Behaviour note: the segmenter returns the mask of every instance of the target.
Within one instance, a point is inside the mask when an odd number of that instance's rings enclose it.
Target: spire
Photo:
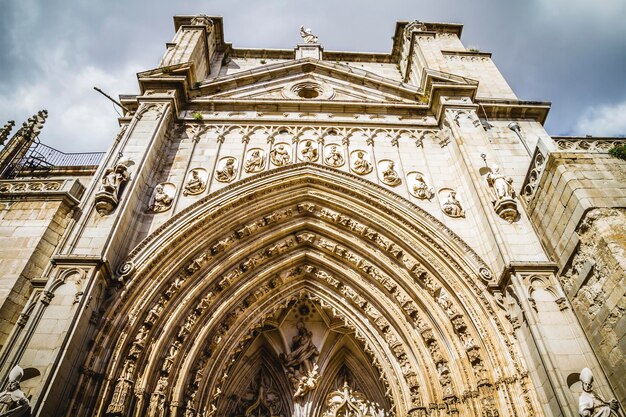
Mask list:
[[[5,142],[9,136],[9,135],[15,124],[14,120],[9,120],[0,131],[0,146],[4,145]]]
[[[42,129],[49,112],[44,109],[31,116],[13,136],[0,153],[0,178],[8,178],[12,176],[17,165],[26,154]],[[0,134],[0,140],[5,141],[11,129],[5,130],[11,122],[9,122],[2,130]]]

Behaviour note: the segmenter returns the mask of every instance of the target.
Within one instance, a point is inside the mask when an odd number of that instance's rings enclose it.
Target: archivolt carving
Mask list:
[[[394,204],[392,197],[376,188],[378,203],[366,193],[340,188],[335,171],[319,169],[319,178],[304,173],[298,181],[318,181],[317,188],[294,194],[293,182],[286,181],[278,188],[262,184],[263,173],[255,181],[259,195],[236,192],[238,199],[220,200],[233,190],[229,187],[199,202],[216,201],[217,208],[203,214],[204,205],[196,204],[186,212],[194,219],[192,229],[181,216],[174,217],[178,234],[167,239],[169,251],[152,248],[153,257],[131,256],[135,271],[109,313],[111,319],[96,343],[108,346],[113,355],[100,363],[97,355],[90,356],[86,368],[107,371],[103,385],[85,376],[86,392],[103,400],[95,406],[102,413],[108,408],[124,363],[133,362],[137,371],[129,378],[140,398],[129,400],[127,407],[174,410],[189,414],[204,412],[215,416],[224,392],[233,377],[232,371],[259,334],[276,325],[273,314],[292,307],[292,303],[305,297],[330,313],[333,329],[351,334],[371,358],[370,362],[380,376],[396,414],[425,408],[430,402],[447,410],[459,409],[473,416],[482,394],[467,394],[493,385],[504,400],[518,395],[531,410],[534,405],[516,350],[498,316],[473,264],[450,252],[450,244],[441,237],[450,236],[430,223],[407,225],[387,213],[415,206]],[[240,208],[252,200],[259,209],[245,214]],[[345,201],[355,195],[365,199],[349,209]],[[262,196],[269,193],[274,203],[264,206]],[[325,184],[320,177],[333,173],[333,182]],[[375,213],[380,226],[368,219],[368,213]],[[164,229],[157,231],[160,243],[167,234]],[[282,176],[290,171],[281,168],[272,175]],[[251,185],[245,179],[237,187]],[[417,234],[416,225],[427,230]],[[322,185],[327,194],[321,199]]]

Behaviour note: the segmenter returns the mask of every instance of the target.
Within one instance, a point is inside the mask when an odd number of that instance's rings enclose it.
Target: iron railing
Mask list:
[[[42,143],[36,140],[32,145],[23,158],[15,165],[14,176],[22,172],[27,171],[48,170],[57,167],[79,167],[98,166],[103,157],[106,152],[70,153],[65,153]]]

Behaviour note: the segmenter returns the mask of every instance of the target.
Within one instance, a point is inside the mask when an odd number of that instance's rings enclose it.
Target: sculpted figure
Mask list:
[[[510,199],[515,197],[515,192],[512,185],[513,181],[511,177],[503,175],[500,171],[500,167],[498,165],[494,164],[491,169],[486,178],[488,184],[491,189],[491,193],[492,201],[495,202],[504,199]]]
[[[287,371],[288,376],[296,391],[297,396],[301,396],[312,387],[314,387],[317,380],[317,365],[313,359],[320,354],[312,340],[312,332],[308,331],[301,321],[296,324],[298,334],[292,338],[291,352],[287,354],[280,354],[280,358]]]
[[[456,198],[456,192],[452,190],[448,194],[442,205],[442,210],[443,208],[444,213],[451,217],[464,217],[464,211],[460,203]]]
[[[306,162],[315,162],[318,158],[318,150],[314,147],[312,146],[312,142],[313,141],[307,140],[304,146],[301,151],[300,155],[302,160]]]
[[[344,163],[344,158],[342,154],[338,149],[337,145],[332,145],[329,149],[329,151],[324,159],[327,165],[334,167],[341,167]]]
[[[310,28],[305,29],[303,25],[302,25],[300,29],[300,35],[303,39],[305,43],[313,44],[318,43],[318,37],[313,34]]]
[[[235,178],[237,171],[235,167],[235,158],[228,158],[223,169],[216,171],[216,177],[217,181],[226,183],[231,182]]]
[[[511,177],[503,175],[500,171],[499,166],[494,164],[485,179],[486,179],[487,186],[491,201],[497,214],[502,218],[512,223],[518,217],[517,202],[514,200],[515,196],[515,192],[513,186],[513,181]]]
[[[382,171],[383,179],[384,183],[391,186],[395,186],[401,183],[401,179],[400,179],[396,170],[395,169],[395,163],[392,161],[390,161],[386,169]]]
[[[199,171],[195,170],[191,170],[191,176],[185,185],[183,193],[185,196],[190,195],[195,195],[200,193],[204,190],[206,183],[200,177]]]
[[[582,384],[583,391],[579,398],[579,413],[581,417],[608,417],[612,415],[618,416],[619,405],[616,399],[609,400],[608,402],[593,392],[592,388],[593,380],[593,374],[589,368],[584,368],[581,372],[579,377]]]
[[[415,182],[412,189],[413,193],[416,197],[420,199],[424,199],[428,200],[432,198],[433,192],[432,188],[428,187],[424,179],[421,175],[415,177]]]
[[[133,383],[133,373],[135,368],[135,364],[132,361],[128,360],[124,363],[124,367],[119,378],[118,378],[111,401],[108,406],[106,413],[123,415],[125,412],[125,408],[127,400],[130,396]]]
[[[151,208],[153,212],[161,212],[165,211],[170,208],[171,204],[172,204],[173,198],[165,192],[164,186],[162,184],[158,184],[155,188],[155,193],[153,202]]]
[[[0,415],[0,417],[15,417],[30,416],[30,406],[29,401],[20,387],[19,381],[20,382],[24,375],[22,368],[16,365],[9,373],[9,379],[7,388],[4,391],[0,392],[0,404],[6,407]]]
[[[255,149],[250,155],[247,161],[245,162],[244,167],[245,171],[248,173],[258,172],[262,170],[265,164],[265,158],[261,155],[261,151],[259,149]]]
[[[279,144],[275,147],[274,147],[270,153],[270,157],[273,164],[277,166],[281,166],[285,165],[289,163],[291,158],[290,157],[288,149],[282,144]]]
[[[357,151],[357,158],[353,162],[352,170],[358,174],[363,175],[370,173],[372,170],[372,166],[370,162],[365,158],[365,153],[362,151]]]
[[[118,205],[122,185],[130,179],[130,173],[128,168],[134,164],[131,160],[124,158],[117,162],[115,166],[106,169],[101,180],[99,191],[95,194],[95,210],[102,216],[110,214]]]

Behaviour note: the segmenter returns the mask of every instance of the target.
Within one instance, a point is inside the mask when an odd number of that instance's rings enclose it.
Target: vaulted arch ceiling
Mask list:
[[[105,376],[104,383],[86,376],[80,396],[93,395],[94,415],[192,415],[215,416],[235,412],[234,401],[246,394],[251,378],[265,379],[273,391],[297,393],[297,387],[284,378],[285,364],[276,364],[276,356],[290,353],[289,336],[297,322],[293,307],[305,302],[312,306],[324,320],[310,330],[319,355],[316,360],[319,375],[306,395],[281,400],[281,408],[293,408],[284,415],[322,415],[329,392],[337,389],[337,375],[345,365],[362,390],[387,411],[398,416],[419,415],[435,408],[471,416],[498,411],[501,416],[541,415],[515,341],[499,307],[487,288],[493,282],[489,269],[475,253],[439,221],[402,198],[358,177],[311,164],[298,164],[250,177],[208,196],[171,219],[139,245],[119,270],[125,286],[112,304],[88,362],[89,369],[100,369]]]

